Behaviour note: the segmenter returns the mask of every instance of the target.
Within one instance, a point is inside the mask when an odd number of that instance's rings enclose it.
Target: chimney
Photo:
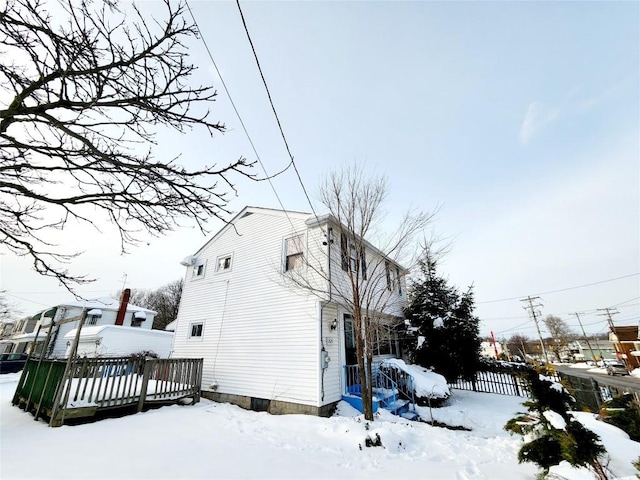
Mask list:
[[[131,293],[129,288],[126,288],[122,293],[120,305],[118,313],[116,318],[115,325],[123,325],[124,319],[127,309],[128,301],[129,303],[130,293]]]

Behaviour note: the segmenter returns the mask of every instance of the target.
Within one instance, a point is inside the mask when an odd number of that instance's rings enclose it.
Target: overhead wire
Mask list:
[[[623,276],[605,280],[582,285],[544,292],[529,294],[529,296],[535,296],[544,295],[582,288],[605,283],[615,281],[640,275],[640,272],[635,273]],[[518,295],[520,296],[493,300],[476,302],[476,304],[481,304],[494,303],[513,300],[518,300],[528,295]]]
[[[268,174],[255,145],[239,112],[218,66],[215,60],[202,31],[199,26],[196,20],[188,0],[185,0],[185,4],[188,10],[207,53],[214,67],[232,107],[248,140],[250,145],[263,172],[273,191],[275,196],[283,211],[285,211],[285,209],[281,199],[271,180],[273,177]],[[276,175],[278,175],[288,169],[293,163],[289,163],[285,168]]]
[[[198,24],[187,0],[184,1],[193,21],[199,33],[208,55],[220,79],[224,89],[249,141],[259,163],[268,181],[282,211],[291,226],[293,233],[297,230],[274,185],[271,179],[276,175],[270,176],[267,172],[265,167],[259,156],[236,106],[231,96],[230,92],[205,38]],[[277,174],[279,175],[293,165],[298,180],[315,218],[319,222],[318,216],[308,194],[299,172],[285,135],[263,72],[241,8],[239,2],[237,4],[240,14],[244,30],[252,50],[254,59],[256,63],[264,86],[281,135],[285,145],[290,161],[286,168]],[[314,237],[316,244],[318,244],[318,239]],[[312,269],[317,270],[313,265]],[[314,260],[317,260],[313,254]],[[309,266],[312,263],[307,262]]]
[[[249,42],[259,72],[268,97],[269,102],[277,123],[280,133],[294,169],[305,196],[314,215],[317,220],[317,215],[314,208],[300,174],[290,149],[289,144],[284,133],[281,122],[273,101],[271,93],[264,74],[252,39],[240,4],[240,0],[236,0],[236,4],[241,18],[245,33]]]

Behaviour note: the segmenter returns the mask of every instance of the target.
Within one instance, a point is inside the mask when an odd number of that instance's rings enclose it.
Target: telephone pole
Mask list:
[[[542,350],[546,363],[549,364],[549,361],[540,330],[537,316],[541,313],[535,309],[538,307],[542,307],[542,303],[532,303],[536,300],[541,300],[538,296],[534,297],[528,296],[527,298],[519,300],[529,304],[522,307],[527,310],[532,317],[534,321],[538,334]]]
[[[575,315],[581,328],[583,335],[584,338],[591,353],[592,357],[595,363],[597,361],[595,355],[588,338],[586,335],[585,331],[578,312],[576,312],[572,314]]]
[[[624,354],[624,350],[620,341],[616,333],[614,323],[613,325],[612,315],[620,313],[616,310],[611,308],[606,308],[602,309],[596,309],[599,311],[605,312],[597,315],[602,316],[606,316],[608,321],[609,327],[617,342],[618,346],[619,358],[625,360],[622,356]],[[625,367],[627,362],[624,360]]]

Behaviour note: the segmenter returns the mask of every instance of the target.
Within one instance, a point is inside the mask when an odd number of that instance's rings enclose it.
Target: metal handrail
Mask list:
[[[415,404],[416,406],[415,398],[414,379],[412,375],[393,364],[382,362],[380,366],[393,373],[390,376],[394,382],[398,391],[404,395],[411,403],[411,408],[415,413]]]
[[[392,364],[382,362],[373,366],[372,373],[372,388],[389,390],[393,391],[393,401],[397,400],[399,392],[411,402],[411,411],[416,413],[415,406],[416,404],[415,399],[414,380],[413,376],[403,370]],[[362,394],[359,377],[359,369],[358,365],[344,365],[345,377],[345,394],[359,396]],[[386,373],[383,369],[387,369]]]

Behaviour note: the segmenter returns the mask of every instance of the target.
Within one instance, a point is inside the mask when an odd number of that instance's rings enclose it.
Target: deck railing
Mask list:
[[[65,418],[92,416],[101,410],[117,408],[134,407],[136,411],[140,411],[147,405],[154,402],[168,402],[191,396],[195,402],[199,401],[202,372],[202,359],[152,359],[128,357],[124,358],[78,358],[70,360],[28,360],[13,398],[13,404],[33,413],[36,420],[41,416],[49,416],[51,426],[63,425]]]
[[[523,377],[522,372],[510,372],[506,371],[502,372],[478,371],[472,380],[467,380],[459,379],[448,385],[455,389],[514,396],[528,397],[529,393],[528,386]]]

